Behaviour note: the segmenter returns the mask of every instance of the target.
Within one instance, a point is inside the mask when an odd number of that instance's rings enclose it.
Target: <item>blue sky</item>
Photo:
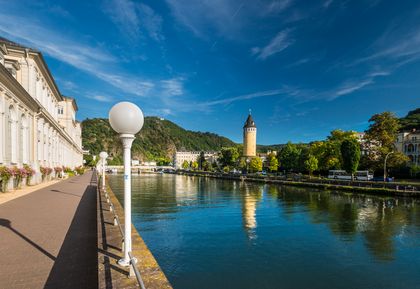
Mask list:
[[[132,101],[141,107],[146,115],[157,115],[173,121],[187,129],[215,132],[240,143],[242,136],[242,126],[250,108],[258,127],[258,143],[269,144],[310,141],[324,138],[335,128],[363,131],[367,126],[367,121],[372,114],[389,110],[401,116],[420,105],[420,1],[362,0],[355,1],[323,0],[316,1],[282,0],[199,0],[135,1],[131,0],[53,1],[0,0],[0,35],[41,50],[63,94],[76,98],[80,109],[78,119],[106,117],[111,106],[121,100]]]

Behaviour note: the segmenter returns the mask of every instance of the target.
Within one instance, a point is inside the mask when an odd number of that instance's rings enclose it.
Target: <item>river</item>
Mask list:
[[[332,288],[336,289],[363,288],[420,288],[420,200],[408,198],[387,198],[301,188],[184,176],[144,174],[132,177],[132,221],[175,289],[240,288],[260,289],[265,288]],[[110,175],[110,184],[118,199],[123,203],[123,175]]]

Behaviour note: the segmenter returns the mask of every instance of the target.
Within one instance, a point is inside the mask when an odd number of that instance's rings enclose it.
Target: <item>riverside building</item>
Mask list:
[[[199,151],[176,151],[174,155],[173,164],[176,170],[177,169],[181,169],[184,162],[186,161],[189,163],[193,162],[198,160],[199,157],[201,152]],[[210,151],[208,152],[204,152],[204,157],[208,162],[212,163],[216,161],[217,161],[218,156],[217,152]]]
[[[21,168],[25,165],[32,167],[35,171],[35,175],[31,179],[32,184],[40,182],[41,178],[40,167],[46,167],[51,168],[63,166],[73,168],[82,165],[81,125],[76,119],[76,113],[78,109],[76,102],[73,98],[63,96],[60,92],[41,52],[28,47],[23,46],[0,37],[0,166]]]
[[[399,133],[395,145],[398,151],[404,153],[409,159],[409,163],[413,165],[420,165],[420,132],[414,129],[410,132],[403,132]]]

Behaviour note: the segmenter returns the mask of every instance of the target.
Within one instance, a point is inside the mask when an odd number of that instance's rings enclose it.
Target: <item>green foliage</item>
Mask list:
[[[349,173],[352,174],[352,179],[353,177],[355,172],[357,171],[360,159],[360,144],[355,140],[349,139],[347,139],[342,142],[341,147],[341,152],[344,170]]]
[[[140,133],[136,135],[136,139],[133,143],[132,148],[132,156],[143,161],[156,160],[162,158],[171,159],[175,150],[210,151],[217,151],[224,147],[235,146],[235,143],[228,139],[209,132],[197,132],[185,130],[172,122],[155,117],[145,117],[145,123]],[[82,122],[82,139],[84,149],[89,150],[92,155],[97,155],[102,151],[107,151],[111,157],[122,157],[122,148],[120,140],[116,133],[112,130],[107,119],[96,118],[94,119],[87,119]]]
[[[203,151],[201,151],[199,157],[197,159],[199,169],[202,170],[203,168],[203,164],[206,160],[205,159],[205,155]]]
[[[193,170],[197,170],[199,166],[197,161],[193,161],[195,162],[192,162],[191,167]]]
[[[182,168],[184,169],[188,169],[189,167],[190,166],[188,161],[184,160],[184,162],[182,164]]]
[[[257,172],[262,171],[263,164],[261,158],[257,157],[253,157],[255,158],[252,158],[249,164],[249,168],[251,172]]]
[[[108,161],[108,165],[115,165],[115,166],[119,165],[123,165],[123,158],[120,156],[114,156],[113,158],[108,160],[107,163]]]
[[[409,112],[406,117],[400,118],[399,121],[401,127],[400,130],[403,131],[410,131],[414,129],[420,130],[420,108],[418,108],[414,110]]]
[[[420,166],[418,165],[412,165],[410,168],[410,174],[412,177],[416,177],[420,175]]]
[[[301,151],[296,144],[292,144],[291,142],[288,142],[282,149],[280,152],[278,157],[281,164],[283,168],[289,171],[292,170],[297,170],[299,162],[299,159]]]
[[[311,176],[312,174],[312,173],[318,169],[318,160],[315,156],[311,155],[310,154],[308,158],[305,162],[305,167],[307,171],[308,171]]]
[[[366,143],[365,146],[368,152],[368,153],[363,159],[363,166],[369,169],[376,170],[380,170],[383,166],[385,157],[390,151],[395,151],[394,144],[398,134],[400,127],[399,121],[393,113],[389,112],[385,112],[373,115],[369,120],[370,124],[368,129],[366,130],[365,139]],[[391,155],[387,164],[388,167],[395,167],[403,165],[407,159],[403,154],[396,152],[392,155]]]
[[[239,157],[239,153],[237,148],[235,147],[223,147],[220,152],[220,155],[219,162],[223,167],[227,166],[231,167],[235,166],[236,163]]]
[[[279,164],[278,161],[277,157],[274,155],[269,155],[269,168],[270,172],[276,172],[278,169]]]
[[[354,131],[333,130],[330,134],[325,141],[320,141],[312,143],[309,150],[309,154],[314,156],[318,161],[318,169],[324,172],[333,169],[342,169],[341,144],[346,140],[356,140],[356,135]]]
[[[97,163],[99,158],[97,156],[96,160],[94,160],[93,155],[89,154],[90,155],[83,155],[83,159],[85,160],[85,165],[91,167],[95,167]]]
[[[367,130],[365,135],[365,139],[369,142],[373,144],[377,144],[381,147],[388,151],[392,150],[395,141],[400,128],[399,119],[391,112],[384,112],[382,113],[373,115],[369,120],[370,124]]]

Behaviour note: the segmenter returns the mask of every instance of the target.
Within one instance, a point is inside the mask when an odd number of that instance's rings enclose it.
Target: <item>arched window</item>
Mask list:
[[[22,159],[22,163],[27,164],[29,163],[29,153],[30,149],[29,142],[29,125],[28,118],[23,113],[21,120],[22,123],[21,128],[21,139]]]
[[[14,107],[10,105],[9,110],[9,129],[10,149],[10,157],[11,163],[17,163],[17,151],[18,147],[17,138],[18,133],[17,128],[17,113]]]

